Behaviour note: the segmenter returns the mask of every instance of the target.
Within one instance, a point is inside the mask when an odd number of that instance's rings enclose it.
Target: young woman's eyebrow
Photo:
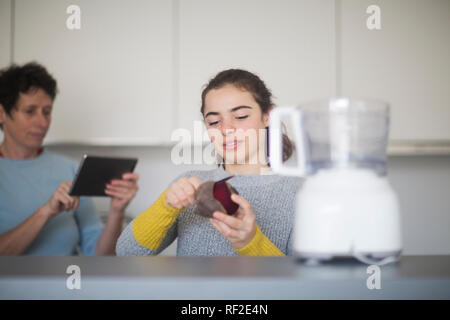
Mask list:
[[[231,109],[231,112],[234,112],[239,110],[242,109],[246,108],[247,109],[252,109],[252,107],[243,105],[242,106],[238,106]],[[213,115],[219,115],[219,113],[217,112],[208,112],[205,116],[205,120],[208,116]]]
[[[217,112],[208,112],[205,116],[204,118],[206,119],[208,116],[215,115],[219,115],[219,113]]]
[[[243,105],[242,106],[238,106],[231,109],[231,112],[234,112],[238,110],[246,108],[247,109],[252,109],[252,107]]]
[[[34,109],[38,108],[38,106],[34,104],[28,104],[30,105],[26,105],[21,108],[18,106],[16,106],[17,111],[18,110],[29,109]]]

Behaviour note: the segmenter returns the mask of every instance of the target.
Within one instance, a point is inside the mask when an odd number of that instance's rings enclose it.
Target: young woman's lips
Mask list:
[[[38,139],[42,139],[45,135],[45,133],[30,133],[30,135],[34,138]]]
[[[232,141],[234,142],[230,142],[223,144],[223,148],[226,150],[233,150],[237,149],[237,148],[241,143],[243,141]]]

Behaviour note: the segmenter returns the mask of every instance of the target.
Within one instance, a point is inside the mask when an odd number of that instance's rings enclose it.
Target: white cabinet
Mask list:
[[[272,91],[277,105],[293,105],[337,95],[383,99],[392,104],[391,142],[441,142],[450,150],[450,43],[448,39],[450,28],[450,0],[379,0],[374,2],[370,0],[228,0],[62,0],[16,1],[0,0],[0,18],[1,66],[10,62],[10,51],[14,52],[13,60],[18,63],[36,60],[47,66],[58,80],[60,92],[55,102],[53,123],[46,142],[76,143],[100,145],[159,145],[169,143],[172,131],[179,127],[193,130],[193,120],[201,120],[200,108],[202,87],[219,71],[229,68],[243,68],[258,74]],[[374,4],[381,8],[381,30],[369,30],[366,25],[367,7]],[[81,9],[81,30],[69,30],[66,26],[68,5],[78,5]],[[13,30],[9,30],[11,3],[14,8]],[[12,33],[14,48],[10,49]]]
[[[342,37],[341,47],[342,63],[341,69],[342,93],[348,95],[383,99],[391,103],[391,141],[450,141],[450,1],[446,0],[425,1],[421,0],[382,0],[378,1],[366,0],[343,0],[341,9]],[[379,5],[381,16],[381,30],[369,30],[366,25],[366,20],[369,16],[365,9],[373,4]]]
[[[0,61],[0,69],[2,69],[10,64],[11,60],[11,4],[11,0],[0,0]],[[3,139],[3,131],[0,130],[0,141],[4,140]]]
[[[168,141],[173,127],[174,116],[173,99],[173,27],[173,9],[171,1],[161,0],[134,0],[130,1],[114,0],[69,0],[43,0],[37,1],[15,0],[15,62],[22,63],[35,60],[45,65],[58,81],[59,93],[55,101],[52,126],[45,142],[101,144],[158,144]],[[71,15],[65,12],[70,5],[78,5],[81,10],[81,30],[69,30],[66,26],[66,20]]]
[[[0,69],[1,69],[9,65],[11,61],[11,18],[10,20],[11,14],[11,0],[0,0],[0,60]]]
[[[202,119],[200,112],[202,87],[219,71],[230,68],[242,68],[257,73],[272,91],[277,105],[296,104],[333,95],[335,88],[335,70],[334,1],[301,0],[249,0],[245,1],[233,0],[229,1],[211,0],[180,1],[179,18],[179,56],[178,125],[192,130],[192,121]]]

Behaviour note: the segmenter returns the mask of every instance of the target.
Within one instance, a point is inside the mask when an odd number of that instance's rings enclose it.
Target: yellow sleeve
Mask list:
[[[165,190],[154,203],[137,217],[134,219],[132,226],[133,235],[136,241],[141,245],[152,250],[157,250],[166,235],[167,232],[176,219],[179,213],[184,210],[171,207],[165,202],[167,190]]]
[[[284,256],[284,253],[277,248],[267,237],[263,234],[258,226],[256,226],[256,231],[255,235],[251,241],[245,246],[239,249],[234,250],[241,255],[246,256]]]

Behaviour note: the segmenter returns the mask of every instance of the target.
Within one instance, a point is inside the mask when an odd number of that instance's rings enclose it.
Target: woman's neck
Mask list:
[[[0,146],[0,152],[4,158],[19,160],[22,159],[28,159],[35,158],[39,153],[39,149],[22,148],[8,143],[4,140]]]
[[[225,164],[225,166],[224,170],[229,173],[233,174],[248,175],[252,174],[255,175],[259,175],[267,172],[271,170],[269,166],[266,164]]]

